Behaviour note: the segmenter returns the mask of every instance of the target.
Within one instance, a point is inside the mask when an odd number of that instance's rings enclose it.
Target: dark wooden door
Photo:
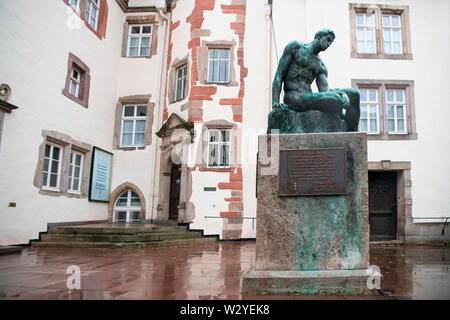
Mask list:
[[[172,166],[171,173],[170,191],[169,214],[169,220],[177,220],[178,218],[178,209],[177,207],[179,203],[180,192],[181,172],[181,167],[182,166],[173,164]]]
[[[370,240],[374,241],[389,240],[395,240],[397,235],[397,193],[396,172],[369,172],[369,212],[370,234]]]

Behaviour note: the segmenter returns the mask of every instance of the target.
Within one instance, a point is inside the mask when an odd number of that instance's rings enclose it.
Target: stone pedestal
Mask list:
[[[367,286],[367,281],[374,272],[369,269],[368,181],[367,168],[367,148],[366,133],[312,133],[310,134],[259,135],[258,150],[256,256],[255,265],[243,278],[243,292],[252,292],[318,294],[367,294],[373,292]],[[347,193],[338,195],[310,195],[280,196],[280,175],[279,160],[280,150],[293,149],[315,149],[324,149],[335,148],[346,148],[346,163],[347,187]]]

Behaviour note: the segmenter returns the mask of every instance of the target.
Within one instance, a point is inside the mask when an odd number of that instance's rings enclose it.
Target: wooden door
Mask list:
[[[178,209],[177,207],[179,203],[180,193],[181,171],[181,165],[177,165],[173,164],[172,166],[171,173],[170,189],[169,216],[169,220],[177,220],[178,218]]]
[[[396,172],[369,172],[369,212],[370,234],[370,241],[395,240],[397,236],[397,187]]]

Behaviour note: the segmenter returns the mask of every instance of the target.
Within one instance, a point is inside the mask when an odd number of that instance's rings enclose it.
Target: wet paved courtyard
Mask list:
[[[210,299],[379,299],[450,299],[450,247],[432,246],[370,246],[370,264],[379,266],[384,277],[385,296],[368,297],[306,296],[299,295],[279,296],[240,294],[243,273],[249,269],[255,258],[255,241],[242,241],[240,242],[208,242],[179,247],[134,249],[26,248],[20,253],[0,256],[0,299],[125,299],[193,300]],[[71,276],[65,272],[70,265],[79,266],[81,273],[80,289],[68,290],[66,281]]]

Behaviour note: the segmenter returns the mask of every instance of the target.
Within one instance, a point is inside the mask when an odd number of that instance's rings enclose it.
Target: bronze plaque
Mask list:
[[[347,169],[346,148],[312,148],[310,149],[298,149],[280,150],[280,185],[279,196],[329,195],[338,195],[347,194]]]

